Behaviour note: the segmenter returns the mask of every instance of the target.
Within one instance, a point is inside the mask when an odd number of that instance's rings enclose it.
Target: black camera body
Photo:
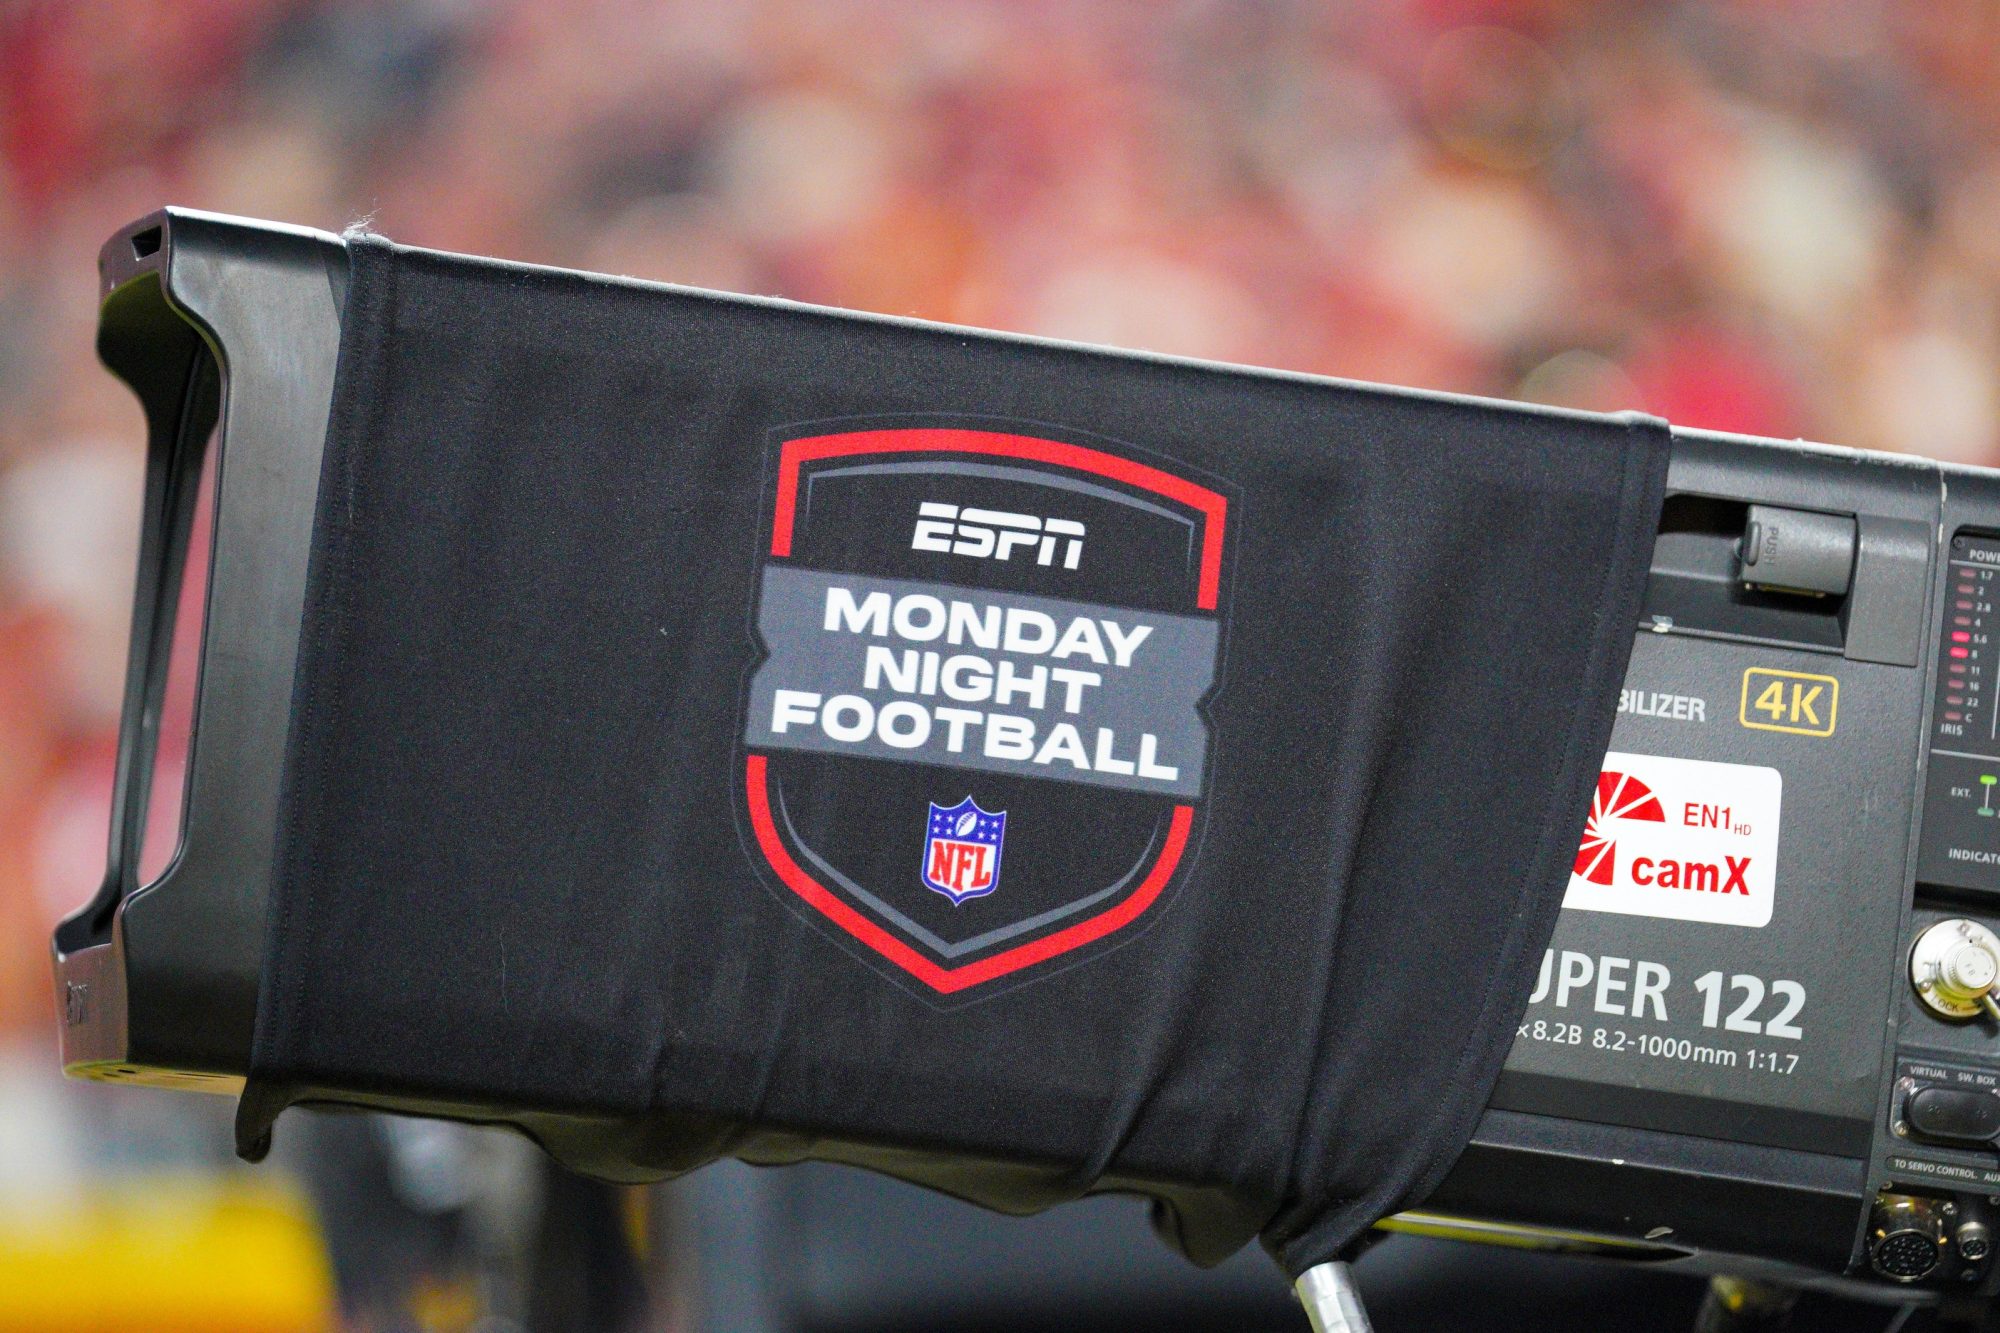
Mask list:
[[[2000,1285],[1989,1230],[2000,1218],[2000,799],[2000,473],[1812,446],[1677,430],[1661,527],[1616,729],[1557,929],[1498,1090],[1469,1150],[1426,1206],[1385,1226],[1823,1284],[1985,1293]],[[346,286],[344,244],[325,234],[172,209],[134,223],[105,246],[100,352],[145,403],[151,435],[139,588],[105,887],[55,935],[65,1069],[77,1077],[237,1091],[248,1068],[299,623]],[[196,730],[178,855],[159,879],[141,886],[136,871],[177,602],[204,460],[216,422],[225,473],[214,506]],[[1438,978],[1438,1024],[1453,1023],[1450,978]]]
[[[1993,828],[2000,747],[1992,680],[2000,493],[1994,473],[1898,458],[1677,431],[1661,530],[1614,735],[1557,930],[1482,1131],[1430,1208],[1637,1243],[1971,1291],[1989,1288],[1993,1200],[2000,1188],[1990,1122],[2000,1078],[2000,1033],[1982,998],[2000,871],[2000,829]]]

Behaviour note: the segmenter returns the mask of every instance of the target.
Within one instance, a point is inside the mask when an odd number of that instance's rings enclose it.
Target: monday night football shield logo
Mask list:
[[[1221,491],[1105,442],[1078,443],[986,430],[928,427],[801,435],[779,440],[754,620],[762,655],[747,685],[742,782],[749,837],[774,889],[847,945],[938,996],[953,996],[1109,947],[1166,900],[1194,846],[1214,744],[1204,705],[1218,678],[1229,503]]]

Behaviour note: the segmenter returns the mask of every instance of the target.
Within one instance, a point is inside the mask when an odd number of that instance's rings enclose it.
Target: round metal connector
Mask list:
[[[1876,1246],[1871,1256],[1876,1270],[1884,1276],[1903,1282],[1913,1282],[1928,1276],[1940,1263],[1940,1250],[1935,1240],[1916,1231],[1898,1231],[1885,1236]]]
[[[1985,1224],[1977,1221],[1969,1221],[1958,1227],[1954,1235],[1954,1243],[1961,1258],[1968,1263],[1979,1263],[1990,1255],[1992,1248],[1991,1234]]]
[[[1869,1234],[1868,1253],[1875,1272],[1896,1282],[1915,1282],[1931,1275],[1942,1261],[1946,1241],[1943,1220],[1935,1201],[1910,1195],[1880,1195],[1874,1208]]]
[[[1962,917],[1938,922],[1921,933],[1910,954],[1910,978],[1920,1001],[1937,1016],[1958,1022],[1986,1013],[2000,1018],[2000,1002],[1992,994],[2000,980],[2000,938],[1985,926]]]

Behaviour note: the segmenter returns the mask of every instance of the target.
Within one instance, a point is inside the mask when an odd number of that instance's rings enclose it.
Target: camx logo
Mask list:
[[[1594,885],[1614,884],[1616,869],[1616,845],[1612,820],[1629,819],[1659,823],[1665,820],[1663,809],[1651,789],[1636,777],[1607,769],[1601,772],[1591,810],[1572,872]]]
[[[1769,924],[1774,911],[1782,804],[1782,777],[1775,768],[1615,752],[1606,755],[1564,900],[1567,909],[1618,913],[1755,928]]]
[[[1033,551],[1036,564],[1053,566],[1060,546],[1062,568],[1074,570],[1079,566],[1086,525],[1076,521],[933,502],[921,502],[910,549],[1005,561],[1024,548]]]

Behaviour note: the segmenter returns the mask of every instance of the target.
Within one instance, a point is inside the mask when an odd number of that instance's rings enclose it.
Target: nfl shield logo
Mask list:
[[[948,808],[930,802],[921,876],[924,886],[949,898],[956,906],[968,899],[991,894],[997,888],[1007,813],[982,810],[970,796]]]

